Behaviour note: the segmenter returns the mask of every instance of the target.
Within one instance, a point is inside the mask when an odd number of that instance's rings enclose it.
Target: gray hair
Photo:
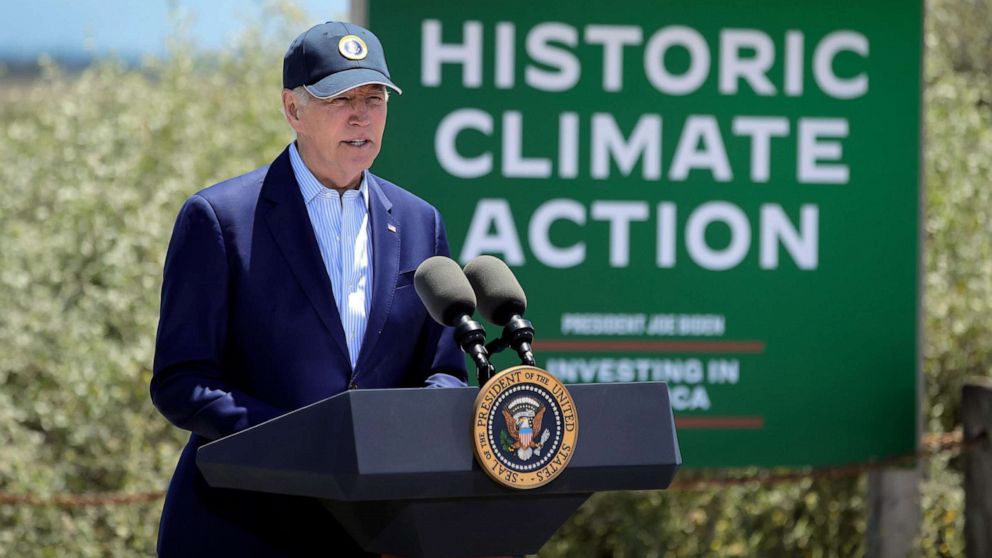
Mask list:
[[[309,92],[303,84],[291,90],[295,98],[298,105],[302,107],[307,105],[314,98]]]

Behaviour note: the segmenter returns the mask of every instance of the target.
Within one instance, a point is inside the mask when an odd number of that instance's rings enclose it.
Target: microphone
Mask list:
[[[416,291],[432,318],[440,324],[455,328],[454,335],[455,340],[462,350],[471,357],[476,366],[480,386],[484,384],[496,370],[489,360],[489,354],[484,346],[486,334],[482,324],[470,319],[476,308],[476,297],[471,285],[456,261],[442,256],[434,256],[423,261],[416,270],[414,276],[414,286]]]
[[[501,337],[486,346],[488,353],[494,354],[511,346],[518,354],[523,365],[536,366],[531,344],[534,338],[534,328],[530,321],[522,319],[527,305],[525,293],[510,268],[500,259],[486,254],[475,258],[465,266],[464,273],[479,299],[479,312],[489,321],[504,328]]]

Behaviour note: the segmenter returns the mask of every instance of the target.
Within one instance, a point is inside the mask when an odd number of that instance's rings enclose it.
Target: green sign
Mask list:
[[[513,268],[529,297],[528,317],[536,326],[538,363],[567,383],[659,380],[669,382],[684,460],[687,466],[826,465],[880,458],[914,450],[916,442],[922,3],[672,1],[668,2],[444,3],[375,0],[369,3],[369,25],[383,41],[394,80],[405,92],[392,100],[384,147],[373,171],[418,193],[443,212],[454,258],[464,263],[485,252],[502,258]],[[498,364],[516,364],[503,354]]]

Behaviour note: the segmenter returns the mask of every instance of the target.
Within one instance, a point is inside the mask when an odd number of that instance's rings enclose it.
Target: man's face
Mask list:
[[[362,171],[370,167],[380,150],[387,114],[386,90],[380,85],[367,85],[347,91],[337,97],[324,100],[312,99],[305,105],[299,108],[298,119],[294,126],[304,158],[320,180],[329,179],[337,188],[354,188],[360,183]]]

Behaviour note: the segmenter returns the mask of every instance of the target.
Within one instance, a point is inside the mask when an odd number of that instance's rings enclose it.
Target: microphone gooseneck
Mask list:
[[[485,345],[486,333],[482,324],[463,314],[455,328],[454,336],[456,341],[465,353],[471,357],[476,367],[477,377],[481,388],[495,372],[495,368],[489,360],[490,353]]]
[[[489,321],[496,325],[503,326],[502,336],[485,346],[490,355],[511,347],[517,352],[522,364],[536,366],[531,344],[534,338],[534,329],[531,322],[522,318],[527,306],[526,295],[513,273],[503,261],[493,256],[483,255],[474,259],[465,266],[464,272],[478,299],[479,312]]]
[[[480,386],[484,384],[496,370],[489,360],[489,354],[484,345],[486,333],[481,323],[470,319],[476,308],[476,296],[463,271],[455,261],[443,256],[434,256],[421,263],[414,274],[414,287],[432,318],[440,324],[455,328],[454,335],[455,341],[464,352],[470,356],[475,364]]]
[[[511,347],[517,352],[522,364],[536,367],[536,362],[531,346],[534,336],[534,329],[531,322],[515,314],[504,327],[501,336],[486,345],[486,350],[492,355]]]

